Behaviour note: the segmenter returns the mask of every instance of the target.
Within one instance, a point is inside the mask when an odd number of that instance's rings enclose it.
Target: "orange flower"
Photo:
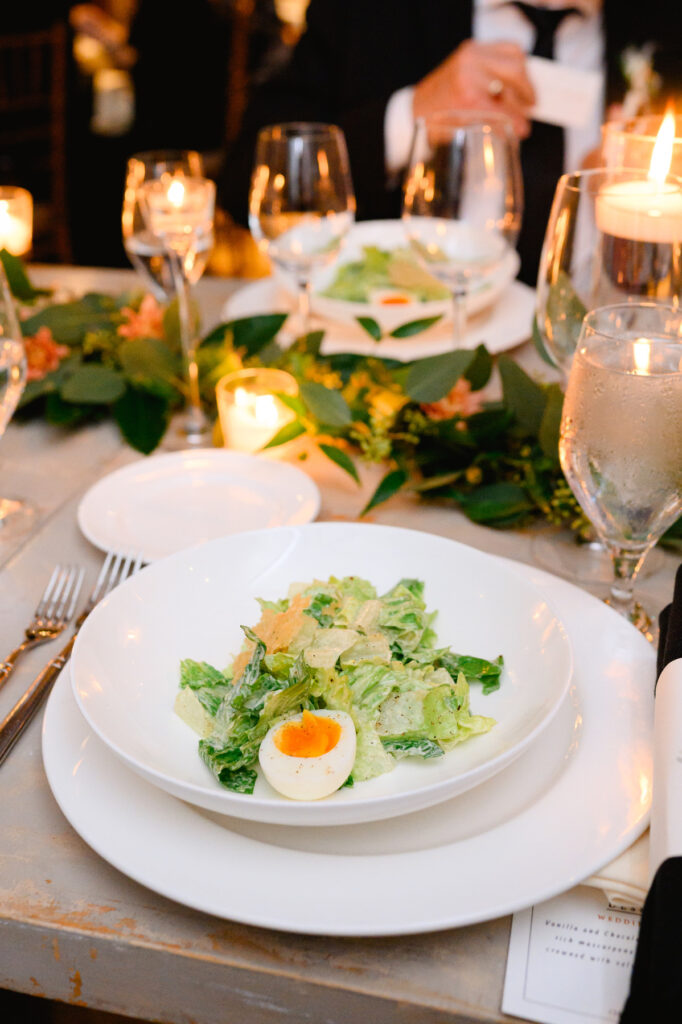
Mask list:
[[[69,347],[56,343],[48,326],[41,326],[35,335],[24,338],[24,345],[27,363],[27,381],[39,380],[45,377],[47,373],[57,369],[61,360],[70,353]]]
[[[163,338],[163,310],[152,294],[146,294],[141,303],[138,312],[130,307],[122,308],[121,313],[127,320],[118,327],[117,332],[120,336],[128,339],[147,338]]]
[[[435,420],[449,419],[457,415],[467,417],[479,411],[483,405],[479,394],[472,392],[470,383],[465,378],[460,378],[448,394],[442,399],[437,402],[429,404],[422,404],[421,408],[428,417]]]

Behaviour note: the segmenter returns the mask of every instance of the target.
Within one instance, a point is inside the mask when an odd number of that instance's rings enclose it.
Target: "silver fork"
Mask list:
[[[73,616],[84,574],[84,570],[74,566],[66,566],[56,565],[35,611],[33,620],[25,630],[25,640],[10,653],[4,662],[0,662],[0,688],[6,682],[14,668],[16,662],[22,653],[34,647],[57,638]]]
[[[82,624],[99,601],[130,576],[134,575],[141,567],[142,560],[140,555],[109,551],[84,609],[76,620],[73,634],[58,656],[51,660],[39,674],[0,724],[0,765],[2,764],[23,731],[32,719],[70,656],[76,637]]]

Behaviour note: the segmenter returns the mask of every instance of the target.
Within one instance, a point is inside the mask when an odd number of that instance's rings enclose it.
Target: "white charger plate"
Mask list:
[[[315,519],[320,509],[320,495],[316,484],[303,472],[285,463],[266,458],[219,449],[198,449],[150,456],[117,470],[101,479],[87,491],[79,506],[77,515],[79,527],[89,541],[103,550],[122,549],[140,552],[144,561],[151,562],[198,543],[227,535],[260,528],[304,524]]]
[[[173,795],[213,811],[252,820],[291,825],[345,825],[399,815],[441,802],[486,780],[514,760],[548,724],[562,702],[571,676],[571,649],[562,624],[539,590],[512,570],[478,550],[424,532],[363,524],[326,523],[250,533],[215,541],[164,560],[125,583],[97,607],[81,629],[73,652],[72,669],[76,698],[91,727],[106,744],[135,771]],[[242,647],[241,624],[254,625],[262,614],[256,598],[279,599],[292,583],[334,576],[360,575],[370,580],[382,594],[403,577],[423,579],[428,609],[438,609],[436,624],[439,642],[461,653],[493,658],[502,652],[505,662],[501,689],[485,697],[474,683],[471,694],[471,711],[492,716],[497,724],[489,733],[471,738],[438,759],[405,758],[392,771],[319,801],[293,801],[275,792],[260,774],[253,795],[232,792],[219,784],[198,756],[196,734],[173,713],[181,658],[191,658],[223,668]]]
[[[453,348],[452,321],[445,318],[418,335],[401,339],[386,337],[376,342],[356,324],[313,315],[310,328],[324,330],[321,353],[328,356],[346,352],[364,356],[375,356],[407,362],[448,352]],[[535,307],[535,291],[519,281],[513,281],[494,304],[469,318],[459,347],[471,350],[483,343],[493,355],[506,351],[529,339]],[[300,333],[298,316],[294,313],[295,299],[276,277],[268,277],[240,288],[229,297],[221,312],[223,322],[270,312],[292,313],[280,332],[278,339],[286,348]]]
[[[596,599],[557,577],[521,565],[515,567],[550,596],[566,625],[574,646],[575,668],[571,689],[551,725],[523,756],[489,782],[440,806],[388,821],[331,830],[278,827],[215,817],[176,799],[137,777],[99,741],[77,709],[66,670],[50,696],[43,725],[43,758],[49,784],[62,811],[80,836],[109,863],[147,888],[199,911],[253,925],[309,934],[364,936],[410,934],[466,925],[499,917],[549,898],[576,885],[626,849],[646,829],[651,795],[651,754],[655,660],[653,649],[627,622]],[[301,899],[301,893],[321,894],[319,899]]]
[[[394,306],[373,302],[363,303],[331,298],[322,294],[334,281],[341,266],[363,258],[363,247],[372,246],[385,250],[410,249],[402,220],[378,220],[356,223],[349,232],[337,262],[315,271],[312,278],[311,305],[312,311],[327,319],[344,321],[355,326],[355,318],[361,316],[374,318],[387,333],[400,325],[413,320],[437,316],[450,316],[452,304],[450,299],[422,302],[415,298],[409,303]],[[499,266],[483,285],[467,295],[465,305],[469,317],[493,305],[515,278],[520,266],[519,255],[509,248]],[[281,274],[281,279],[292,289],[290,278]]]

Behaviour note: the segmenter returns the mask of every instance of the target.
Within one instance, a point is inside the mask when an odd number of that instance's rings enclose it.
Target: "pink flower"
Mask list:
[[[57,344],[52,335],[50,328],[46,326],[41,326],[35,335],[23,338],[27,362],[27,381],[43,379],[50,372],[57,369],[61,360],[69,354],[70,350],[68,346]]]
[[[482,406],[482,400],[479,393],[472,392],[470,383],[465,378],[460,378],[448,394],[442,399],[434,403],[420,405],[423,412],[430,418],[436,420],[449,419],[457,415],[467,417],[479,411]]]
[[[122,308],[121,313],[127,320],[117,328],[117,333],[122,337],[130,339],[145,338],[163,338],[163,310],[152,294],[146,294],[141,303],[138,312],[130,307]]]

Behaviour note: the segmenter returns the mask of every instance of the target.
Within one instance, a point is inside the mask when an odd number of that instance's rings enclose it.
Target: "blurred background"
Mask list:
[[[130,266],[122,245],[120,216],[127,158],[133,153],[158,148],[196,149],[203,155],[207,176],[217,176],[225,144],[237,135],[250,87],[264,81],[282,67],[304,28],[307,0],[154,0],[101,0],[97,3],[75,4],[60,0],[35,0],[3,11],[0,39],[0,185],[21,185],[32,193],[35,202],[33,261],[102,266]],[[247,233],[219,211],[216,220],[216,245],[208,272],[253,277],[267,273],[267,265]]]

